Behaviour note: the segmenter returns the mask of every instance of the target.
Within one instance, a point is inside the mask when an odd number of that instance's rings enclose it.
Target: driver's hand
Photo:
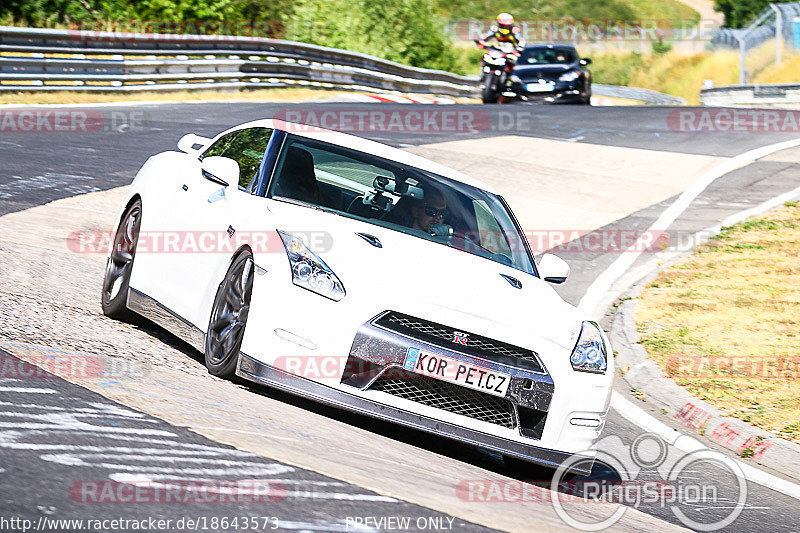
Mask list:
[[[448,224],[444,223],[439,223],[431,226],[429,233],[435,237],[452,237],[454,233],[453,227]]]

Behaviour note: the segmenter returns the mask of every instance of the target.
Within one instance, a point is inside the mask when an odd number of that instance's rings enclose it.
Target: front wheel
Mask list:
[[[141,225],[142,207],[141,201],[137,199],[124,213],[114,237],[113,247],[108,260],[101,293],[101,304],[103,312],[108,317],[119,320],[133,321],[136,315],[127,308],[127,297],[132,269]]]
[[[498,83],[498,77],[490,73],[484,77],[484,85],[482,91],[482,103],[489,104],[497,103],[499,99],[499,91],[497,87]]]
[[[234,377],[249,312],[253,284],[254,264],[252,256],[248,251],[236,256],[218,289],[213,305],[205,342],[205,364],[210,374],[228,379]]]

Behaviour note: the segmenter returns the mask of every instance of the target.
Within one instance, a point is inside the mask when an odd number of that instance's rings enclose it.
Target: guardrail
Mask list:
[[[655,91],[643,88],[636,87],[618,86],[593,83],[592,87],[594,94],[605,96],[635,100],[657,105],[686,105],[687,101],[683,98],[665,94]]]
[[[411,67],[364,54],[285,40],[235,36],[164,34],[144,34],[7,27],[0,27],[0,52],[6,53],[0,60],[0,90],[75,90],[104,91],[193,89],[211,86],[232,87],[277,86],[295,84],[342,88],[441,94],[451,96],[476,96],[479,90],[477,76],[461,76],[442,71]],[[44,55],[68,55],[73,57],[49,58]]]
[[[286,40],[238,36],[129,33],[9,27],[0,26],[0,90],[54,91],[63,90],[128,92],[157,90],[272,87],[299,85],[338,89],[433,94],[460,97],[478,97],[480,93],[480,77],[462,76],[443,71],[411,67],[365,54]],[[632,99],[654,104],[671,105],[686,104],[682,99],[643,89],[593,84],[594,94]]]
[[[748,85],[740,85],[724,86],[702,89],[700,97],[701,106],[735,106],[740,105],[744,106],[763,105],[772,106],[786,104],[800,104],[800,84],[785,84],[763,85],[752,84]]]

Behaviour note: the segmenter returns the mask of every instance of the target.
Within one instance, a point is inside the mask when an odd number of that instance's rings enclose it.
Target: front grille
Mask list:
[[[508,400],[449,383],[399,369],[391,368],[374,382],[370,389],[384,392],[429,406],[475,419],[509,428],[514,428],[515,424],[512,404]]]
[[[471,333],[467,333],[466,344],[455,344],[454,339],[460,330],[393,311],[389,311],[377,319],[374,323],[379,326],[392,331],[429,342],[448,350],[453,350],[488,357],[493,360],[504,359],[509,363],[516,364],[521,360],[527,363],[525,366],[539,372],[544,370],[535,351],[518,347]]]

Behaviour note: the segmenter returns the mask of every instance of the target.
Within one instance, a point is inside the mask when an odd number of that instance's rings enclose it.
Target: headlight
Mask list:
[[[341,300],[346,294],[342,283],[324,261],[311,251],[297,238],[292,235],[278,231],[284,245],[290,263],[292,274],[292,281],[296,285],[336,301]]]
[[[596,323],[589,321],[584,321],[576,344],[570,357],[570,361],[574,370],[579,371],[599,373],[605,373],[607,366],[607,350],[601,333],[599,327]]]
[[[577,70],[573,70],[563,74],[559,77],[559,81],[568,82],[573,81],[577,79],[581,76],[581,71]]]
[[[510,77],[510,79],[511,83],[516,84],[521,84],[523,83],[521,79],[517,76],[513,74]]]

